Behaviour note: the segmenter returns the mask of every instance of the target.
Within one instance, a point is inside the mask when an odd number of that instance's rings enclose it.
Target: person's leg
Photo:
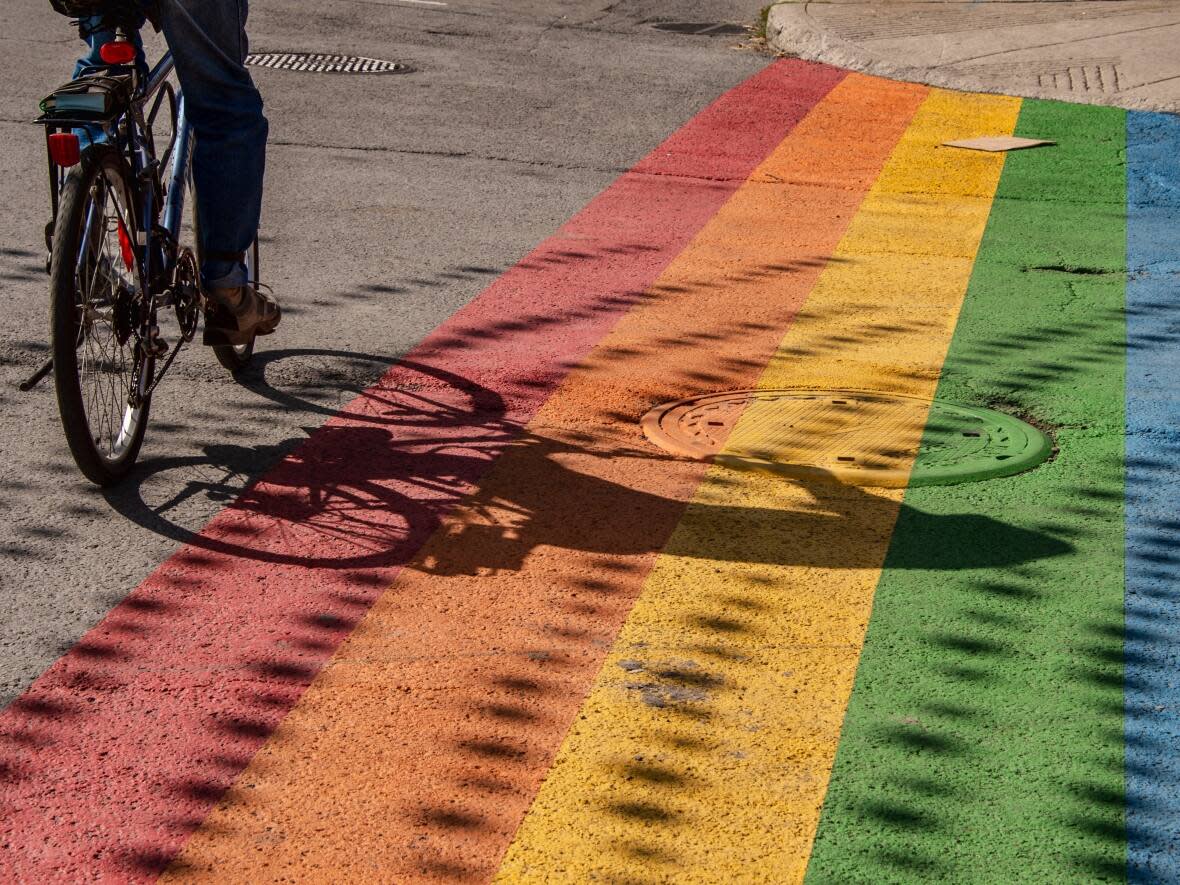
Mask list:
[[[205,258],[202,272],[208,288],[226,289],[246,284],[246,269],[238,257],[251,247],[259,226],[268,123],[264,116],[262,99],[243,63],[248,50],[246,36],[247,0],[159,0],[160,24],[175,60],[177,75],[183,91],[188,116],[195,134],[193,170]]]

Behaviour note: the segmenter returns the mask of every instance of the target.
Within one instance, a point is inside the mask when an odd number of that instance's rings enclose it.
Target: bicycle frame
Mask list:
[[[158,372],[154,372],[154,357],[163,356],[166,349],[159,341],[156,320],[159,309],[177,305],[171,283],[181,251],[179,245],[192,151],[192,130],[187,118],[183,91],[167,81],[175,66],[171,51],[165,53],[143,81],[134,73],[132,96],[124,112],[104,122],[58,116],[38,120],[46,125],[46,135],[83,129],[89,133],[101,128],[107,142],[118,149],[130,171],[136,205],[128,208],[136,215],[135,270],[143,297],[142,321],[138,330],[140,340],[145,343],[146,376],[136,380],[139,398],[149,397],[191,334],[182,335]],[[49,157],[52,218],[46,228],[46,244],[52,252],[51,238],[57,219],[60,192],[67,173]],[[152,127],[167,97],[172,118],[172,136],[161,157],[156,153]],[[49,362],[22,385],[22,389],[30,388],[53,368]],[[163,206],[155,205],[162,193]]]
[[[108,141],[123,152],[133,175],[137,180],[158,174],[159,169],[149,128],[162,104],[161,89],[169,90],[174,114],[172,142],[165,152],[169,159],[169,167],[166,173],[166,199],[161,226],[174,240],[179,235],[191,149],[191,131],[185,112],[183,90],[171,88],[167,78],[175,67],[171,52],[166,52],[141,85],[137,82],[127,113],[117,120],[127,119],[132,125],[119,126],[117,132],[111,121],[103,123],[90,119],[65,116],[44,117],[36,121],[46,125],[46,135],[80,129],[90,131],[101,128]],[[47,239],[56,221],[58,197],[66,174],[49,159],[52,219],[47,227]],[[137,208],[141,230],[151,237],[156,216],[155,207],[150,201],[156,192],[148,191],[149,200]],[[145,119],[144,108],[155,97],[156,101],[149,116]]]
[[[167,183],[161,225],[174,242],[178,241],[182,222],[192,147],[192,131],[187,119],[183,90],[178,89],[175,94],[176,108],[172,143],[170,147],[170,167],[167,171]],[[149,75],[144,92],[144,103],[161,89],[174,66],[171,52],[167,52]]]
[[[143,204],[139,208],[142,283],[146,294],[154,300],[156,293],[152,284],[151,262],[153,254],[174,259],[181,227],[191,152],[191,131],[186,116],[183,90],[173,90],[174,114],[172,139],[164,153],[168,161],[162,177],[150,129],[165,95],[162,90],[171,88],[167,79],[175,66],[171,52],[166,52],[149,74],[142,90],[138,90],[131,103],[131,114],[134,125],[128,127],[128,156],[135,179],[153,178],[163,185],[164,205],[158,208],[152,203],[161,190],[155,186],[142,188]],[[169,248],[158,252],[153,249],[153,239],[162,232],[169,238]],[[156,97],[151,114],[146,119],[142,111]]]

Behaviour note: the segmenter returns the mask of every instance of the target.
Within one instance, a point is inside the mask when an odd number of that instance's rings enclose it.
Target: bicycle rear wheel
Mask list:
[[[52,358],[58,407],[67,442],[77,466],[88,479],[101,486],[113,485],[132,469],[143,442],[150,408],[149,398],[135,395],[149,388],[155,361],[141,352],[135,332],[143,318],[144,302],[135,268],[136,218],[124,163],[116,150],[104,144],[90,147],[64,181],[53,240],[50,274]]]

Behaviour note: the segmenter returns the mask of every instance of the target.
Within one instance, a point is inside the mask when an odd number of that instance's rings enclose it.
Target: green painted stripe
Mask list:
[[[1052,426],[1062,450],[1055,461],[1023,476],[964,486],[909,490],[880,584],[808,873],[808,882],[971,881],[984,882],[1121,880],[1125,875],[1122,718],[1124,322],[1125,246],[1125,114],[1121,110],[1027,101],[1016,134],[1058,140],[1059,146],[1009,154],[937,395],[966,404],[1002,405]]]

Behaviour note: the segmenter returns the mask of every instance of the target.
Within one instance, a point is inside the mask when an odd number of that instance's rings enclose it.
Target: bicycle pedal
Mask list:
[[[141,340],[141,347],[145,355],[150,357],[157,358],[166,355],[169,349],[167,341],[160,335],[158,326],[153,325],[150,330],[147,339]]]

